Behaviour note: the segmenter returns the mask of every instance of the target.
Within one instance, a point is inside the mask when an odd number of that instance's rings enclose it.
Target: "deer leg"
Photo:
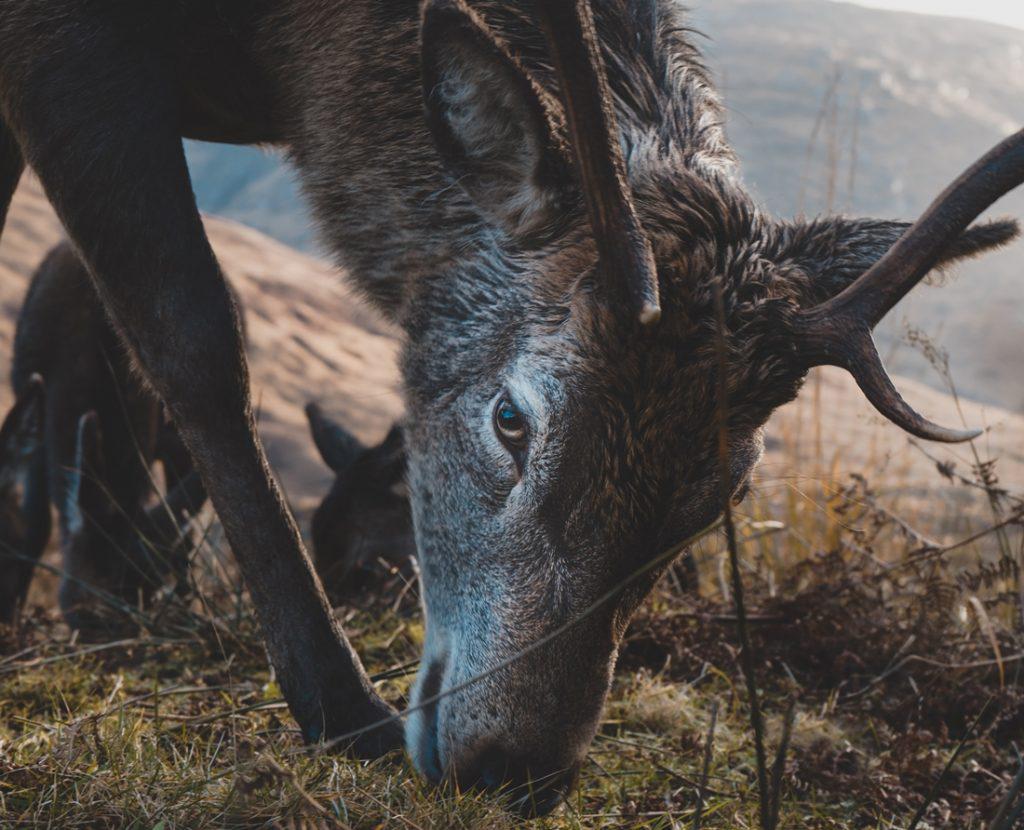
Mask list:
[[[201,475],[249,589],[281,688],[307,741],[358,731],[394,713],[376,693],[332,612],[281,493],[272,478],[254,424],[238,312],[204,232],[194,200],[181,144],[175,89],[158,44],[138,41],[131,26],[118,29],[92,12],[69,12],[75,19],[55,25],[24,48],[0,26],[0,46],[9,51],[0,70],[0,99],[27,162],[33,167],[95,283],[101,299],[144,376],[165,403]],[[363,733],[349,744],[356,753],[373,757],[401,744],[401,725],[395,722]]]

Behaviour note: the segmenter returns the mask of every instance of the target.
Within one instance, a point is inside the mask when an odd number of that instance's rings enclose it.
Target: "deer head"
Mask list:
[[[117,613],[122,604],[134,609],[141,598],[148,598],[171,573],[182,577],[195,544],[188,525],[207,497],[197,471],[184,475],[167,494],[148,506],[141,498],[137,504],[122,504],[113,497],[103,451],[103,437],[95,411],[80,416],[76,438],[75,465],[66,471],[63,501],[58,505],[61,521],[64,570],[59,591],[60,604],[69,625],[87,636],[107,635],[124,624],[124,617]]]
[[[305,408],[314,442],[322,458],[335,474],[335,481],[313,515],[311,531],[317,571],[332,599],[356,599],[374,579],[388,571],[406,568],[416,551],[405,479],[404,441],[401,426],[394,425],[380,444],[368,448],[343,427],[325,414],[318,404],[312,403]]]
[[[794,397],[810,367],[832,362],[849,370],[881,413],[917,436],[946,441],[970,437],[932,424],[909,409],[893,388],[870,341],[871,328],[929,270],[1009,241],[1018,229],[1008,220],[968,229],[975,216],[1024,177],[1024,132],[1005,141],[952,185],[917,223],[839,218],[783,223],[766,216],[740,187],[719,126],[720,111],[669,4],[604,2],[595,20],[586,0],[537,3],[536,23],[517,10],[492,10],[492,28],[460,0],[435,0],[424,7],[421,40],[426,117],[440,158],[481,228],[454,265],[414,285],[404,305],[402,369],[406,388],[408,475],[427,617],[426,645],[407,727],[407,746],[417,767],[434,781],[453,775],[460,783],[507,788],[524,811],[546,812],[568,791],[597,726],[624,627],[662,569],[653,568],[608,602],[597,602],[639,570],[716,520],[727,496],[741,492],[762,451],[761,429],[774,409]],[[500,34],[517,31],[515,54]],[[718,449],[723,429],[728,450],[723,464]]]

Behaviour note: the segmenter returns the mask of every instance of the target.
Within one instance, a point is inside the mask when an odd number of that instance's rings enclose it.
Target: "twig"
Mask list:
[[[1024,521],[1024,508],[1019,507],[1008,517],[988,527],[954,543],[936,548],[924,548],[915,555],[909,556],[905,559],[887,566],[882,572],[883,576],[893,571],[918,564],[939,557],[966,546],[1006,527]]]
[[[734,624],[738,621],[736,614],[712,614],[701,612],[673,611],[663,615],[665,619],[692,619],[704,622],[726,624]],[[747,613],[747,624],[788,624],[794,622],[793,617],[785,615],[773,614]]]
[[[704,803],[713,755],[713,745],[717,721],[719,705],[718,700],[713,700],[708,731],[705,741],[701,776],[697,794],[697,799],[693,823],[693,830],[700,830],[703,816]]]
[[[651,763],[659,771],[669,776],[685,787],[696,789],[700,786],[699,782],[656,760],[652,759]],[[728,797],[728,794],[722,791],[706,787],[704,793],[720,797]],[[644,771],[640,770],[641,774]]]
[[[20,662],[0,667],[0,675],[14,672],[18,672],[31,668],[35,668],[64,660],[75,659],[102,651],[119,648],[148,647],[189,644],[189,640],[177,639],[132,638],[84,647],[73,652]]]
[[[957,670],[983,668],[1016,662],[1024,660],[1024,652],[1004,657],[1000,661],[994,660],[979,660],[961,663],[953,663],[941,661],[915,654],[908,655],[876,677],[863,687],[846,695],[844,699],[848,700],[861,696],[892,675],[899,671],[911,662],[920,662],[930,666]]]
[[[777,825],[781,806],[781,798],[782,780],[785,770],[785,763],[789,748],[796,712],[796,701],[794,697],[790,703],[785,715],[783,729],[771,774],[771,818],[773,827]]]
[[[393,808],[388,805],[370,792],[354,783],[352,784],[355,790],[371,800],[387,812],[389,818],[396,819],[406,826],[415,830],[424,830],[421,826],[403,815],[394,812]]]
[[[393,667],[372,675],[370,675],[371,682],[375,682],[407,676],[415,672],[420,663],[419,658]]]
[[[1015,816],[1024,808],[1024,801],[1023,799],[1011,816],[1011,810],[1016,799],[1024,787],[1024,759],[1020,763],[1020,768],[989,826],[987,830],[1011,830]]]
[[[83,715],[71,721],[64,722],[64,726],[73,726],[91,720],[99,720],[119,712],[128,707],[165,697],[217,692],[235,688],[234,686],[223,685],[213,686],[191,686],[175,685],[163,689],[159,689],[124,700],[105,709],[94,713]],[[164,713],[164,717],[168,716]]]
[[[967,599],[973,609],[981,631],[988,639],[993,651],[994,657],[998,664],[1000,690],[1005,689],[1005,670],[998,638],[990,618],[981,600],[977,596],[973,595]]]
[[[941,544],[925,535],[907,522],[894,512],[879,504],[877,500],[866,488],[867,483],[863,476],[854,474],[853,478],[864,487],[864,493],[859,500],[860,504],[877,515],[893,523],[898,527],[917,544],[920,549],[931,550],[940,548]]]
[[[769,802],[768,775],[763,722],[758,689],[754,669],[754,658],[747,624],[743,582],[741,573],[735,525],[733,519],[727,424],[728,409],[727,390],[727,368],[724,306],[720,281],[715,281],[715,301],[717,324],[716,348],[718,363],[718,446],[720,470],[719,475],[723,509],[723,522],[729,554],[733,597],[737,618],[737,631],[741,646],[740,659],[749,699],[750,719],[754,734],[761,821],[763,830],[773,830],[774,826]]]
[[[941,475],[969,487],[988,493],[992,492],[992,487],[984,485],[957,472],[950,463],[929,452],[927,448],[913,438],[907,437],[908,444],[918,450],[929,460],[933,462]],[[998,492],[1001,497],[1020,505],[1020,499],[1007,490],[999,487]]]
[[[276,709],[286,709],[287,705],[283,698],[277,698],[206,715],[189,718],[185,722],[192,726],[202,725],[238,715],[261,710]]]
[[[302,800],[321,817],[333,821],[346,830],[351,830],[350,826],[334,815],[315,799],[301,784],[295,771],[291,769],[286,769],[269,756],[264,756],[262,760],[266,767],[279,778],[289,781]]]
[[[988,710],[993,698],[990,698],[968,728],[930,789],[921,805],[915,813],[907,829],[914,830],[922,820],[928,808],[935,798],[942,783],[969,740],[974,733],[978,725]]]

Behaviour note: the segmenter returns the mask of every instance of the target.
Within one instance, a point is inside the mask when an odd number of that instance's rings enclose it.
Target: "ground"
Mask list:
[[[989,465],[978,469],[936,468],[949,487],[978,494],[973,528],[928,542],[915,514],[898,516],[899,501],[881,495],[860,475],[797,489],[764,479],[736,514],[757,685],[765,716],[769,789],[778,791],[780,828],[904,828],[923,806],[922,827],[988,827],[1019,768],[1015,744],[1024,732],[1024,639],[1020,634],[1021,502],[1001,489]],[[0,662],[0,820],[6,826],[99,827],[512,827],[520,824],[492,797],[425,786],[401,753],[367,764],[302,745],[272,676],[232,564],[212,533],[193,570],[194,595],[138,612],[139,634],[108,643],[76,643],[51,610],[34,607],[18,630],[4,631]],[[727,555],[717,535],[697,547],[699,590],[687,586],[687,569],[677,566],[661,581],[627,635],[609,704],[575,795],[539,827],[691,827],[701,792],[704,828],[758,827],[760,807],[748,693],[741,669]],[[374,599],[338,611],[386,697],[403,704],[424,632],[414,590],[397,578],[383,580]],[[780,765],[775,760],[785,731],[789,746]],[[704,784],[704,756],[710,733],[713,746]]]

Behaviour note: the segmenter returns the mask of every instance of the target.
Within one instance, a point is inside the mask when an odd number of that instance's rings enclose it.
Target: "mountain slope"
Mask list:
[[[985,23],[879,10],[817,0],[716,0],[695,4],[695,24],[710,36],[705,50],[728,107],[728,130],[744,166],[745,178],[770,210],[780,216],[825,212],[830,205],[843,212],[912,219],[969,163],[1006,135],[1024,126],[1024,31]],[[1024,284],[1024,243],[1008,249],[962,267],[960,276],[939,288],[924,287],[913,292],[881,327],[881,342],[892,369],[936,385],[939,381],[925,358],[907,347],[891,350],[903,333],[904,319],[926,331],[950,352],[955,381],[963,393],[1024,410],[1024,375],[1012,360],[1024,331],[1024,307],[1019,300]],[[1016,191],[991,212],[1024,217],[1024,191]]]

